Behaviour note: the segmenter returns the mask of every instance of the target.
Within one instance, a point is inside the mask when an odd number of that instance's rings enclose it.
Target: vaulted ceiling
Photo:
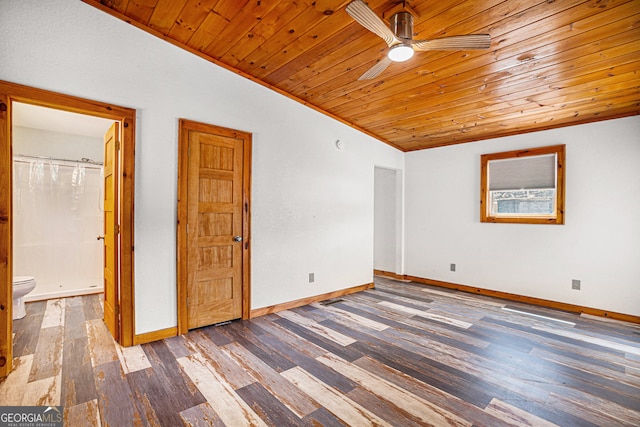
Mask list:
[[[388,47],[384,40],[362,27],[345,10],[348,0],[85,0],[83,1],[155,35],[325,113],[404,151],[428,148],[626,116],[640,114],[640,0],[409,0],[409,5],[415,14],[414,39],[428,39],[467,34],[489,34],[492,40],[488,50],[418,52],[407,62],[393,64],[374,79],[359,81],[361,75],[386,56]],[[398,7],[399,0],[366,0],[369,7],[381,18]]]

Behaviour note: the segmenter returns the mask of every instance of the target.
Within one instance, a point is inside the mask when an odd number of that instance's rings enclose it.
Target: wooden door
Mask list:
[[[118,200],[119,152],[119,123],[115,122],[104,136],[104,242],[104,250],[103,254],[104,266],[104,320],[115,341],[119,340],[120,323],[119,314],[118,270],[119,260],[118,250],[119,228]]]
[[[187,266],[187,325],[190,329],[239,318],[243,315],[243,172],[244,138],[221,128],[188,129],[187,200],[187,235],[186,239],[187,253],[185,259]]]

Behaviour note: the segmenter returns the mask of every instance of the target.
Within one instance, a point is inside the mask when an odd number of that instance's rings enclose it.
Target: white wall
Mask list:
[[[466,144],[408,153],[405,160],[406,188],[406,273],[410,275],[636,315],[640,315],[640,154],[640,116],[632,117]],[[566,143],[566,186],[565,225],[536,225],[479,223],[480,154]],[[580,279],[582,288],[579,292],[571,289],[571,279]],[[450,263],[457,263],[457,272],[449,272]]]
[[[374,164],[394,168],[403,168],[403,153],[265,88],[194,56],[76,0],[38,1],[0,0],[0,53],[0,79],[137,109],[135,200],[135,274],[136,334],[176,326],[176,269],[177,127],[179,117],[247,131],[253,133],[252,250],[252,309],[371,282],[373,266],[373,184]],[[335,139],[345,141],[344,151],[336,150]],[[315,284],[308,284],[308,272],[315,272]]]
[[[13,155],[29,155],[50,157],[73,160],[79,160],[83,158],[88,158],[98,162],[102,162],[104,148],[102,138],[96,138],[82,135],[78,135],[31,128],[26,127],[14,126],[12,131],[13,141]],[[105,133],[108,129],[108,124],[105,128]]]

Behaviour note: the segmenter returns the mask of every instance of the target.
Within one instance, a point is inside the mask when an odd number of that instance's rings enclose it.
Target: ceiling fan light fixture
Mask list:
[[[414,53],[413,49],[410,45],[404,44],[399,44],[390,48],[388,53],[388,57],[391,61],[398,62],[403,62],[408,60],[413,57]]]

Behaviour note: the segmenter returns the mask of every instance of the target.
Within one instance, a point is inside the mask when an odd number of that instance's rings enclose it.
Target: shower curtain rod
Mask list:
[[[97,162],[91,159],[85,158],[80,159],[82,160],[75,160],[43,156],[29,155],[19,154],[14,156],[14,161],[21,161],[16,159],[16,157],[20,157],[32,159],[36,159],[54,161],[58,161],[74,163],[81,163],[86,165],[103,166],[103,162]]]

